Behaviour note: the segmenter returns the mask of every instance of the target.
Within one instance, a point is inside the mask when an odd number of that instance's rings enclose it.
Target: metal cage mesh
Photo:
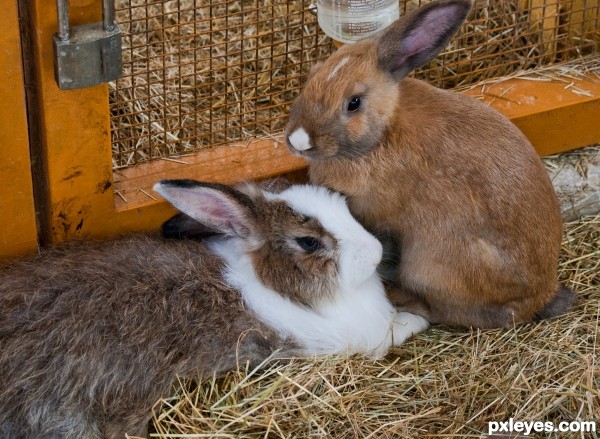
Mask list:
[[[279,2],[236,0],[219,1],[191,0],[156,1],[150,0],[118,0],[116,10],[117,20],[123,31],[123,54],[124,76],[111,85],[111,101],[113,157],[115,167],[127,166],[153,158],[180,154],[208,147],[281,131],[285,122],[285,110],[298,92],[302,79],[313,61],[330,53],[330,42],[318,30],[315,17],[308,12],[309,1]]]
[[[311,0],[290,1],[248,0],[116,0],[116,16],[123,33],[123,77],[109,85],[114,167],[120,168],[156,158],[176,156],[208,147],[236,142],[277,133],[283,129],[290,105],[299,92],[304,78],[312,63],[327,56],[333,48],[330,40],[318,28],[315,17],[307,11]],[[414,74],[441,87],[450,88],[570,59],[597,51],[600,44],[600,0],[476,0],[469,19],[444,53]],[[416,8],[426,0],[400,0],[401,14]]]

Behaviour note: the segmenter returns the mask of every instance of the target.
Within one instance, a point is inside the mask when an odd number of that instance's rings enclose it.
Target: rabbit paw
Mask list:
[[[397,312],[392,323],[392,338],[394,346],[398,346],[405,342],[407,339],[416,334],[424,331],[429,328],[430,324],[426,319],[420,316],[406,312]]]

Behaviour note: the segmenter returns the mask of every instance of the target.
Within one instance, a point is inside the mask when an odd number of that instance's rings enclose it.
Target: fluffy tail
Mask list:
[[[577,300],[575,293],[570,289],[559,283],[556,292],[552,299],[539,311],[535,315],[536,320],[546,319],[558,316],[566,312],[574,305]]]

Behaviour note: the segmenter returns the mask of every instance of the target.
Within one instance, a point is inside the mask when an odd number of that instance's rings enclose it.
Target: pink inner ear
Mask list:
[[[246,237],[250,230],[250,225],[246,210],[236,198],[217,189],[199,186],[191,188],[171,187],[165,185],[162,189],[161,194],[166,198],[179,210],[202,224],[215,229],[222,233]]]
[[[221,231],[225,233],[246,236],[249,230],[246,216],[240,206],[233,200],[218,191],[207,191],[200,193],[192,194],[194,208],[193,217],[203,223],[217,227]]]
[[[411,31],[403,40],[403,48],[406,52],[404,60],[417,53],[429,50],[435,49],[441,36],[446,35],[451,28],[455,25],[456,19],[455,8],[441,8],[433,10],[423,17],[423,19],[416,28]]]
[[[206,197],[202,201],[199,208],[202,212],[201,216],[206,216],[212,218],[217,221],[228,223],[235,222],[235,223],[240,222],[240,218],[241,214],[238,209],[226,203],[223,203],[223,200],[211,197]]]

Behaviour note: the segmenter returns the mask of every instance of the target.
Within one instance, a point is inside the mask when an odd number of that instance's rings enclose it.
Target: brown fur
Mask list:
[[[312,72],[304,91],[294,104],[287,129],[288,136],[301,126],[307,132],[313,147],[305,151],[296,151],[288,141],[288,148],[310,160],[310,178],[313,183],[322,184],[347,195],[352,213],[370,230],[390,230],[399,247],[398,263],[389,295],[406,310],[417,313],[434,322],[483,327],[509,326],[514,323],[532,320],[536,315],[549,316],[564,312],[569,301],[561,301],[562,306],[549,305],[558,290],[556,271],[562,231],[562,222],[557,200],[546,172],[533,147],[516,127],[494,110],[474,99],[458,93],[438,89],[423,82],[403,76],[435,55],[445,44],[465,16],[469,3],[463,0],[451,0],[432,3],[402,18],[379,38],[343,47]],[[444,9],[455,10],[443,24],[434,28],[448,29],[449,35],[440,35],[435,46],[426,48],[424,57],[404,53],[404,42],[427,18],[427,14]],[[361,110],[351,113],[344,110],[348,100],[356,95],[361,97]],[[348,56],[348,60],[340,69],[335,68]]]
[[[63,437],[68,438],[123,438],[125,433],[143,435],[154,403],[169,392],[176,376],[190,377],[220,374],[247,361],[256,364],[284,345],[274,333],[245,309],[239,294],[220,281],[221,263],[198,242],[190,241],[178,242],[143,236],[137,236],[103,244],[80,242],[46,252],[32,259],[14,263],[0,271],[0,430],[11,422],[15,438]]]
[[[222,260],[210,252],[203,241],[194,239],[173,240],[141,235],[104,243],[77,242],[45,251],[35,257],[13,262],[0,268],[0,438],[26,439],[51,438],[75,439],[123,438],[125,433],[143,436],[154,402],[168,394],[176,377],[203,377],[222,374],[242,363],[258,364],[280,349],[277,357],[294,355],[300,348],[294,340],[282,339],[245,307],[240,294],[222,280]],[[244,249],[254,260],[257,275],[263,283],[284,295],[310,308],[327,296],[337,275],[337,245],[317,220],[296,213],[282,201],[268,201],[254,185],[246,185],[239,191],[220,185],[181,180],[163,183],[172,197],[178,191],[184,192],[183,203],[194,203],[194,191],[207,191],[230,201],[224,209],[213,202],[195,218],[178,215],[168,222],[171,235],[178,238],[196,238],[208,230],[233,236],[242,232]],[[301,252],[294,240],[306,236],[318,237],[325,248],[313,253]],[[194,223],[205,219],[206,229]],[[209,213],[221,210],[225,216]]]
[[[258,232],[270,238],[259,248],[252,253],[253,261],[256,273],[264,282],[266,286],[276,291],[285,291],[287,296],[291,299],[310,308],[328,298],[328,293],[334,290],[332,283],[336,278],[337,268],[337,247],[334,237],[324,230],[318,220],[295,213],[285,202],[268,202],[264,200],[256,203],[257,212],[261,219],[260,224],[263,229]],[[310,236],[318,239],[327,247],[321,251],[309,254],[301,250],[294,241],[296,237]]]

